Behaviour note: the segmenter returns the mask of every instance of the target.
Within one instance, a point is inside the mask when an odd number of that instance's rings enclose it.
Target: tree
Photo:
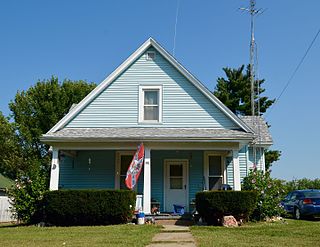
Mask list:
[[[265,153],[265,169],[268,170],[271,168],[273,162],[278,161],[280,159],[281,155],[281,151],[277,150],[266,150]]]
[[[69,110],[73,103],[77,103],[83,99],[88,93],[94,89],[96,85],[93,83],[88,83],[84,81],[78,81],[64,80],[61,84],[56,77],[52,77],[51,79],[37,82],[36,84],[25,91],[17,92],[14,100],[9,103],[9,107],[12,113],[12,117],[15,135],[17,139],[16,143],[20,144],[21,159],[23,163],[23,167],[22,171],[26,172],[35,169],[39,169],[39,164],[48,168],[49,161],[48,146],[40,142],[40,137],[56,124]],[[16,169],[16,175],[22,169]]]
[[[217,80],[217,84],[214,93],[214,95],[218,98],[233,112],[238,115],[251,115],[251,92],[250,69],[250,65],[248,65],[246,70],[244,74],[244,64],[240,68],[236,69],[228,68],[229,67],[223,68],[226,75],[227,79],[220,77]],[[259,102],[260,100],[260,110],[259,114],[265,113],[268,108],[275,102],[275,99],[271,100],[264,96],[261,96]],[[255,85],[259,85],[259,89],[261,95],[265,90],[261,85],[266,81],[263,79],[261,80],[256,80]],[[255,106],[256,115],[258,115],[258,97],[256,94],[255,99]],[[257,86],[255,89],[257,92]]]
[[[3,116],[2,112],[0,112],[0,169],[0,173],[12,179],[16,178],[18,172],[24,169],[23,165],[24,165],[23,159],[21,155],[21,149],[15,131],[14,124],[10,123],[8,119]]]
[[[245,72],[244,71],[245,65],[243,65],[236,69],[229,68],[227,67],[222,69],[226,73],[226,78],[220,77],[217,80],[217,84],[215,88],[214,95],[221,101],[233,112],[238,115],[251,115],[252,112],[251,107],[251,96],[250,65],[248,65]],[[265,96],[259,96],[255,95],[255,114],[263,115],[267,110],[275,101],[275,99],[270,99]],[[271,168],[272,163],[280,159],[281,151],[277,150],[268,150],[265,152],[266,168],[267,169]],[[255,90],[257,93],[257,85],[259,85],[259,94],[263,94],[265,90],[262,86],[265,81],[264,79],[260,80],[255,80]],[[258,99],[260,104],[260,112],[258,112]]]

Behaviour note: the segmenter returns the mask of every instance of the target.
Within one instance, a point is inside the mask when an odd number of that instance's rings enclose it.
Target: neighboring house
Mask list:
[[[42,141],[52,146],[52,164],[50,184],[50,190],[66,188],[100,188],[123,189],[127,168],[139,143],[143,142],[145,147],[145,163],[136,189],[138,193],[143,194],[143,208],[145,213],[151,213],[151,199],[159,202],[161,211],[171,212],[174,204],[184,204],[188,211],[190,203],[195,197],[196,192],[206,189],[219,189],[222,184],[228,184],[235,190],[241,190],[241,182],[255,162],[260,169],[264,169],[264,149],[270,146],[272,142],[267,126],[260,117],[247,117],[239,118],[224,105],[188,71],[151,37],[98,86],[42,137]],[[254,150],[251,145],[257,133],[263,133],[256,142]]]
[[[6,177],[1,174],[0,175],[0,222],[9,222],[13,220],[12,218],[12,214],[10,210],[11,204],[9,203],[9,199],[6,192],[8,188],[10,188],[14,183],[13,181]]]

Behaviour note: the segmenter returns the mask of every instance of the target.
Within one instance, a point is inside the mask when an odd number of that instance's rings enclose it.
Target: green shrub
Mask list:
[[[221,218],[225,215],[232,215],[238,220],[242,219],[246,221],[252,213],[256,205],[257,195],[256,191],[208,191],[206,192],[198,192],[196,195],[196,208],[201,217],[204,218],[208,225],[217,225],[221,222]]]
[[[43,200],[43,207],[42,209],[44,221],[49,224],[60,226],[83,225],[101,225],[125,223],[132,217],[133,209],[135,202],[136,196],[135,192],[126,190],[61,190],[57,191],[50,191],[45,194]]]
[[[40,221],[39,216],[37,213],[45,192],[47,191],[48,184],[47,183],[46,175],[44,171],[38,170],[39,171],[34,171],[29,175],[21,175],[17,180],[16,178],[15,183],[8,191],[8,195],[10,199],[11,206],[11,210],[15,219],[16,219],[20,222],[27,223],[27,224],[36,223]]]
[[[274,216],[278,216],[283,215],[284,211],[280,204],[285,192],[284,188],[283,181],[276,179],[271,179],[269,171],[264,172],[255,168],[249,172],[248,176],[244,178],[242,188],[245,190],[255,190],[258,194],[258,198],[256,208],[253,213],[251,219],[256,220],[263,220],[268,217],[270,218]]]

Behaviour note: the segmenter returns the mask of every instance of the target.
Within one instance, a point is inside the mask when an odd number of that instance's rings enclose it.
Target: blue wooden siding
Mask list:
[[[152,156],[151,165],[151,197],[160,202],[160,210],[163,211],[164,209],[164,200],[163,196],[164,188],[164,159],[189,159],[189,199],[190,201],[195,198],[195,192],[202,191],[203,187],[203,151],[159,151],[154,150],[156,151],[152,151],[151,158]]]
[[[115,151],[78,151],[77,156],[73,158],[68,156],[63,157],[60,162],[60,167],[59,188],[114,188],[115,164]],[[91,165],[88,164],[89,157],[91,160]]]
[[[86,127],[90,128],[99,127],[141,127],[145,126],[150,127],[204,127],[233,129],[240,128],[220,110],[162,56],[156,52],[156,59],[153,61],[147,61],[144,54],[139,58],[98,96],[72,120],[68,123],[66,127]],[[161,85],[163,92],[163,123],[154,125],[150,124],[145,125],[138,122],[139,102],[139,85]],[[154,50],[152,47],[148,50]]]

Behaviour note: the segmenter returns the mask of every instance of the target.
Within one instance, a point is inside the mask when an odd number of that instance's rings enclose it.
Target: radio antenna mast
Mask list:
[[[255,38],[254,34],[255,30],[255,16],[262,13],[262,9],[256,9],[255,4],[256,6],[256,1],[254,0],[250,0],[250,7],[248,8],[241,8],[239,9],[245,11],[249,12],[249,13],[251,17],[251,21],[250,25],[251,29],[250,50],[250,72],[251,92],[251,112],[252,116],[256,116],[255,105],[255,67],[254,63],[255,55]]]

